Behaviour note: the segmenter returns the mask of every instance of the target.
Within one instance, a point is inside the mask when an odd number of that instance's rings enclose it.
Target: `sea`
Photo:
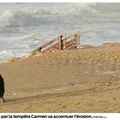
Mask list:
[[[32,51],[43,44],[51,40],[61,34],[69,34],[73,32],[80,32],[80,41],[81,45],[96,45],[94,46],[100,45],[107,42],[120,42],[120,3],[0,3],[0,62],[2,62],[8,59],[9,58],[16,56],[16,57],[20,56],[27,55]]]

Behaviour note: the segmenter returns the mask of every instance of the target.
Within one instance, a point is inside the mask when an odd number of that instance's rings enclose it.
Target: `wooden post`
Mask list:
[[[74,34],[74,38],[73,43],[75,46],[76,49],[77,47],[77,39],[78,35],[76,34]]]
[[[42,48],[43,47],[39,47],[39,52],[41,52]]]
[[[64,36],[60,35],[59,40],[59,50],[63,50],[63,42],[62,37]]]
[[[80,33],[78,33],[77,38],[77,48],[79,48],[80,42]]]

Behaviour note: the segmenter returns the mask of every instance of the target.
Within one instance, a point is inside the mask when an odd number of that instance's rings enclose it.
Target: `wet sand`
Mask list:
[[[28,57],[24,57],[20,59],[12,59],[5,63],[0,63],[0,72],[5,80],[5,90],[6,88],[5,97],[6,103],[0,105],[0,112],[120,112],[120,100],[119,102],[120,96],[120,44],[104,44],[106,45],[95,47],[87,47],[80,49],[74,50],[56,51],[52,51],[44,53],[45,54],[37,53],[36,55],[32,55]]]

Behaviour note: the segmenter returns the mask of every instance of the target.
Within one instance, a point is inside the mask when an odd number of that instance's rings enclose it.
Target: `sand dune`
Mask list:
[[[120,100],[119,102],[120,96],[119,92],[120,90],[120,44],[113,45],[105,44],[103,46],[93,47],[87,47],[80,49],[75,50],[53,51],[47,52],[43,54],[42,53],[38,53],[25,58],[25,57],[18,59],[14,58],[7,61],[7,63],[0,63],[0,72],[3,76],[5,80],[6,90],[5,96],[6,102],[5,104],[0,104],[0,112],[120,112]]]

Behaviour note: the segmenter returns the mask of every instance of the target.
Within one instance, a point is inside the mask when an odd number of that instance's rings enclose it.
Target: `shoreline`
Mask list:
[[[87,49],[90,50],[93,48],[93,49],[97,49],[106,48],[104,47],[108,48],[113,47],[111,48],[116,47],[116,48],[120,47],[120,43],[118,42],[112,42],[114,43],[110,42],[111,43],[107,42],[109,43],[104,43],[100,45],[95,46],[93,45],[84,45],[78,46],[80,47],[76,49],[78,50],[82,50],[82,51],[86,50],[87,52]],[[21,56],[17,56],[11,57],[7,59],[2,62],[0,62],[0,64],[4,63],[13,62],[17,60],[19,60],[22,59],[20,60],[25,59],[29,57],[32,57],[41,55],[42,57],[42,54],[44,54],[44,53],[40,53],[38,51],[35,55],[31,52],[32,53],[28,53],[25,55]],[[45,54],[48,53],[49,54],[50,52],[50,54],[55,52],[56,51],[60,51],[58,50],[54,50],[52,51],[48,52],[50,51],[46,52]]]

